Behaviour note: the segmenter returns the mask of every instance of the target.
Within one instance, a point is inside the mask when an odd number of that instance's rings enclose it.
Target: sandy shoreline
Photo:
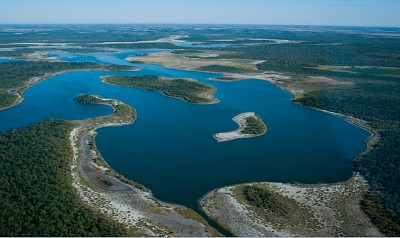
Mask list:
[[[265,134],[267,130],[266,130],[261,134],[247,134],[243,133],[243,130],[246,126],[246,119],[252,117],[262,122],[261,118],[255,113],[253,112],[245,112],[247,113],[242,113],[234,117],[232,120],[238,124],[239,128],[233,131],[227,132],[217,133],[212,136],[219,142],[224,142],[237,139],[246,138],[250,138],[264,135]]]

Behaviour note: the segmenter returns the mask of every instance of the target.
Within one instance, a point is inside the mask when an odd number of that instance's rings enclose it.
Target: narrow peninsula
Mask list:
[[[263,135],[266,133],[267,129],[266,125],[262,120],[256,113],[252,112],[248,112],[237,115],[233,119],[239,126],[239,128],[235,130],[230,132],[226,132],[218,133],[214,134],[214,138],[219,142],[223,142],[243,138],[249,138]]]
[[[216,88],[206,84],[199,82],[194,79],[170,78],[158,76],[150,75],[145,75],[143,76],[110,76],[102,77],[102,82],[120,86],[132,87],[154,91],[160,92],[165,95],[183,100],[190,103],[199,104],[212,104],[220,101],[216,98],[215,99]]]

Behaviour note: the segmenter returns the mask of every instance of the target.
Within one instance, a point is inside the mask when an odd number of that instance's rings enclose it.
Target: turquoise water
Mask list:
[[[136,65],[143,70],[132,72],[76,72],[59,75],[29,89],[25,93],[25,100],[17,106],[0,112],[0,130],[20,127],[49,118],[79,119],[111,113],[111,109],[103,105],[81,105],[73,102],[73,98],[81,93],[98,94],[106,98],[115,98],[131,105],[137,110],[138,118],[134,125],[100,129],[96,139],[98,148],[108,163],[118,172],[126,177],[142,184],[151,189],[157,198],[166,201],[181,204],[197,210],[197,200],[207,192],[215,188],[238,183],[259,181],[298,182],[310,183],[343,181],[352,175],[352,158],[364,150],[364,143],[370,133],[343,120],[334,116],[294,104],[289,101],[292,96],[288,93],[265,81],[249,80],[234,82],[211,81],[206,79],[217,74],[176,70],[154,65],[143,65],[131,64],[123,60],[126,56],[160,51],[129,50],[118,54],[73,54],[62,52],[50,54],[66,61],[90,61],[112,64]],[[107,85],[100,82],[100,75],[157,75],[186,78],[195,78],[216,87],[220,103],[211,105],[194,105],[150,91]],[[267,125],[268,131],[265,136],[219,143],[212,137],[214,133],[233,130],[238,127],[231,119],[237,114],[250,111],[256,112]]]

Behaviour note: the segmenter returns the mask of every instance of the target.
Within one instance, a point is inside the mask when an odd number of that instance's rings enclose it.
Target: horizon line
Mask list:
[[[400,28],[400,26],[376,25],[341,25],[319,24],[278,24],[256,23],[0,23],[0,26],[5,25],[217,25],[240,26],[290,26],[299,27],[303,26],[320,27],[351,27],[372,28],[374,27],[379,28]]]

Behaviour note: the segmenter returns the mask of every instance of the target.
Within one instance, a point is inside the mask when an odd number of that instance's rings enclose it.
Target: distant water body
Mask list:
[[[352,158],[364,150],[364,143],[370,133],[335,116],[300,106],[290,102],[292,95],[265,81],[251,79],[234,82],[211,81],[206,79],[217,74],[177,70],[154,65],[131,64],[123,60],[127,56],[156,52],[161,50],[128,50],[121,53],[109,54],[74,54],[63,52],[56,52],[50,55],[70,62],[96,62],[109,64],[132,65],[139,67],[143,70],[132,72],[74,72],[57,75],[25,91],[25,99],[21,104],[0,112],[0,130],[22,127],[49,118],[80,119],[108,114],[112,112],[111,108],[103,105],[82,105],[74,102],[73,98],[82,93],[98,94],[106,98],[115,98],[131,105],[137,110],[138,118],[134,125],[100,129],[96,140],[98,148],[105,159],[115,170],[124,176],[148,187],[159,199],[187,206],[197,210],[197,200],[208,191],[218,187],[239,183],[261,181],[314,183],[321,182],[337,182],[349,178],[352,173]],[[157,75],[181,78],[194,78],[217,88],[217,97],[222,101],[212,105],[194,105],[150,91],[104,84],[99,81],[102,75]],[[239,113],[250,112],[257,112],[269,128],[265,136],[219,143],[212,137],[214,133],[233,130],[238,127],[231,119]]]

